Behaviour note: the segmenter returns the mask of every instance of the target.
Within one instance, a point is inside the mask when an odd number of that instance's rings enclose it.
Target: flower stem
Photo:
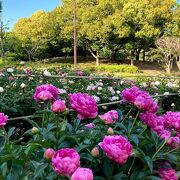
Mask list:
[[[5,135],[5,143],[9,140],[8,135],[4,127],[3,126],[3,130]]]
[[[130,135],[136,121],[140,111],[138,111],[135,117],[129,132],[128,135],[129,137]]]
[[[132,108],[131,108],[123,119],[124,121],[126,119],[132,110]]]
[[[153,160],[159,152],[165,145],[167,141],[168,141],[170,137],[169,138],[164,141],[164,142],[155,153],[152,158]]]
[[[135,160],[135,156],[134,155],[133,161],[128,171],[128,175],[130,175],[130,172],[134,164]]]
[[[166,155],[180,148],[178,147],[175,148],[163,154],[164,155]]]

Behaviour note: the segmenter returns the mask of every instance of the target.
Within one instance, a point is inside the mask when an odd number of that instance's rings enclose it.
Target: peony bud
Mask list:
[[[0,93],[4,92],[4,91],[3,87],[0,87]]]
[[[99,154],[99,148],[98,147],[94,147],[91,151],[91,155],[94,157],[97,157]]]
[[[55,152],[52,148],[49,148],[45,150],[44,154],[44,158],[49,159],[50,159],[54,156]]]
[[[33,127],[31,131],[32,131],[33,134],[35,134],[39,132],[38,128],[37,127]]]
[[[108,134],[110,135],[114,135],[114,131],[113,128],[109,127],[107,131]]]
[[[26,84],[22,83],[20,86],[21,88],[25,88],[26,86]]]

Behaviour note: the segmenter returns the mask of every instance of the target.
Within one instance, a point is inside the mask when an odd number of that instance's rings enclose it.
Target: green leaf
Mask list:
[[[8,137],[9,139],[12,135],[15,129],[15,127],[14,127],[10,128],[10,130],[8,132]]]
[[[45,169],[48,165],[47,163],[43,163],[39,165],[35,170],[34,174],[35,174],[34,178],[36,178],[41,175],[43,174]]]
[[[113,177],[113,180],[124,180],[124,178],[127,178],[127,174],[126,176],[123,172],[121,172],[117,174]]]
[[[152,159],[148,156],[145,156],[145,160],[151,172],[153,171],[153,163]]]
[[[148,177],[144,177],[143,180],[161,180],[161,178],[154,176],[146,176]]]
[[[136,134],[132,134],[131,136],[130,134],[130,138],[137,146],[139,142],[137,135]]]
[[[107,180],[104,178],[99,176],[95,176],[94,179],[95,180]]]
[[[174,155],[170,153],[171,154],[168,154],[165,156],[168,161],[173,162],[171,163],[177,162],[177,157]]]
[[[107,180],[110,180],[112,178],[113,172],[113,165],[109,160],[105,160],[103,164],[103,171],[105,175]]]

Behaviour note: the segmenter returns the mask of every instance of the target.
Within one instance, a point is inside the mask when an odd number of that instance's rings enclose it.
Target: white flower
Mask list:
[[[11,73],[15,71],[13,70],[15,69],[9,68],[8,67],[7,72]]]
[[[69,84],[74,84],[76,82],[72,81],[69,81]]]
[[[123,85],[125,81],[121,80],[120,83],[122,85]]]
[[[155,81],[154,83],[157,87],[158,85],[159,87],[160,83],[159,81]]]
[[[111,93],[113,96],[115,93],[115,92],[113,88],[114,87],[108,87],[108,89]]]
[[[103,109],[107,109],[107,106],[102,106]]]
[[[25,63],[25,61],[21,61],[20,64],[20,65],[24,65]]]
[[[172,88],[176,86],[177,85],[170,82],[169,81],[166,85],[167,87]]]
[[[97,82],[96,85],[99,86],[103,86],[103,83],[101,82]]]
[[[141,85],[139,86],[146,88],[148,86],[145,82],[143,82],[139,84]]]
[[[109,99],[112,101],[119,100],[119,97],[115,96],[114,95],[113,97]]]
[[[99,103],[100,99],[99,97],[94,95],[93,97],[97,103],[98,101]]]
[[[99,92],[101,89],[102,91],[102,87],[98,87]]]
[[[93,85],[88,85],[87,88],[87,90],[94,90],[95,88],[95,86]]]
[[[167,92],[164,92],[164,95],[169,95],[171,93]]]
[[[174,107],[175,105],[175,103],[173,103],[172,102],[171,107]]]
[[[26,87],[26,84],[23,83],[19,86],[22,88]]]
[[[49,71],[45,70],[43,73],[44,76],[51,76],[51,73]]]
[[[4,92],[4,91],[3,87],[0,87],[0,93]]]
[[[66,94],[68,92],[64,89],[59,89],[59,94]]]

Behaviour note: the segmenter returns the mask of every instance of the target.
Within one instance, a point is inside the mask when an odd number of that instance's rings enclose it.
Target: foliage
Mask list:
[[[84,0],[77,0],[77,18],[78,54],[85,57],[88,50],[94,58],[96,58],[97,66],[99,63],[100,57],[105,57],[108,52],[112,62],[115,60],[117,53],[123,50],[129,52],[127,58],[134,59],[134,55],[138,61],[141,53],[147,53],[151,48],[155,48],[155,40],[163,35],[168,36],[174,36],[179,37],[179,5],[173,0],[164,0],[160,2],[156,0],[143,0],[139,1],[131,0],[127,2],[123,0],[119,1],[115,0],[111,1],[100,1],[92,0],[88,1]],[[55,8],[52,12],[46,13],[43,11],[37,11],[29,18],[22,18],[15,24],[12,34],[7,33],[7,39],[11,40],[6,42],[6,48],[10,51],[17,53],[17,59],[26,60],[31,60],[48,58],[60,56],[72,55],[73,49],[73,10],[72,1],[68,0],[64,0],[60,6]],[[11,46],[14,40],[16,41],[15,45]],[[143,54],[143,60],[145,60],[145,54]],[[8,36],[13,36],[14,38],[8,38]]]
[[[145,82],[140,79],[135,82],[131,80],[114,80],[106,79],[102,80],[92,79],[91,76],[87,79],[75,79],[71,80],[47,77],[34,77],[30,76],[24,77],[16,77],[12,75],[19,72],[16,68],[13,73],[11,69],[4,71],[0,81],[0,86],[4,87],[4,92],[1,91],[0,110],[9,115],[9,119],[5,129],[0,127],[0,179],[17,179],[21,178],[30,179],[67,179],[55,173],[50,162],[42,156],[47,148],[52,148],[56,150],[64,148],[75,148],[80,155],[81,159],[81,166],[92,168],[94,175],[94,179],[111,179],[115,180],[126,179],[130,179],[134,180],[141,179],[159,179],[158,175],[159,161],[167,161],[172,165],[174,169],[178,170],[179,158],[178,150],[172,148],[166,145],[164,140],[162,140],[145,125],[140,120],[138,116],[138,110],[130,104],[119,104],[116,106],[110,106],[105,108],[99,107],[99,115],[113,109],[118,111],[119,118],[116,124],[106,124],[98,117],[91,119],[80,120],[76,118],[77,113],[70,110],[70,106],[68,98],[68,93],[79,92],[79,88],[82,92],[86,92],[89,94],[99,96],[101,103],[109,101],[114,96],[119,97],[119,93],[125,88],[134,85],[135,83],[145,89],[152,94],[166,92],[164,91],[174,92],[178,92],[178,82],[171,83],[167,81],[156,83],[151,80]],[[98,143],[102,141],[105,135],[109,133],[109,127],[113,128],[114,134],[123,136],[133,145],[133,151],[127,162],[123,165],[119,165],[111,160],[99,149],[100,152],[95,156],[90,152],[94,147],[98,147]],[[52,102],[35,102],[32,98],[36,87],[40,84],[46,83],[50,83],[61,89],[65,89],[67,93],[61,94],[60,98],[66,101],[67,111],[60,113],[52,113],[51,108]],[[50,73],[65,74],[68,72],[72,75],[77,73],[67,68],[51,69]],[[16,120],[12,118],[21,115],[33,115],[28,117],[22,117]],[[93,123],[95,128],[91,129],[86,127],[87,123]],[[169,106],[168,110],[179,109],[180,106]],[[93,86],[94,90],[86,89],[89,85]],[[166,111],[167,109],[161,109],[158,114]],[[34,74],[40,74],[40,71],[34,71]],[[36,131],[32,130],[33,127],[37,127]],[[176,97],[173,102],[176,103]],[[165,105],[167,102],[163,102]]]

